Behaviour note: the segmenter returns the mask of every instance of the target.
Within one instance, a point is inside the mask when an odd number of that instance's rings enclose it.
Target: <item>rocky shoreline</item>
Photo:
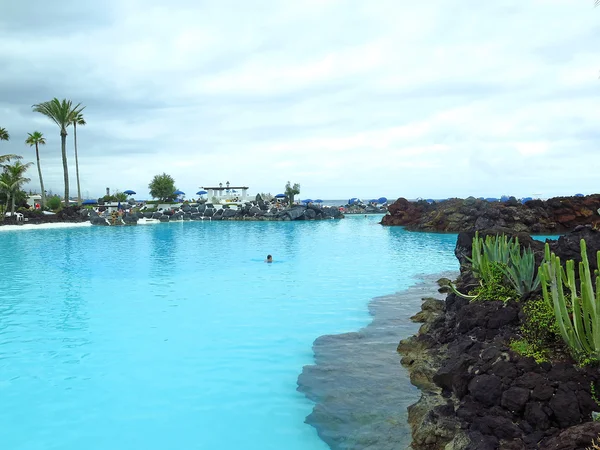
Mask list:
[[[467,230],[482,230],[494,227],[505,227],[517,232],[523,232],[543,234],[557,234],[571,230],[580,225],[600,223],[598,211],[600,207],[600,193],[583,197],[557,197],[546,200],[532,200],[522,203],[513,198],[503,202],[491,202],[471,197],[464,199],[449,199],[444,201],[429,203],[425,201],[411,202],[402,197],[388,207],[389,214],[382,219],[382,225],[399,225],[415,231],[456,232]]]
[[[300,205],[282,209],[270,208],[263,202],[256,202],[256,204],[248,203],[240,208],[233,209],[226,205],[221,208],[215,208],[213,204],[185,205],[178,208],[152,212],[128,212],[115,224],[126,225],[136,225],[140,219],[156,219],[161,222],[210,220],[221,221],[293,221],[339,219],[344,217],[337,207],[323,207],[309,204],[304,206]],[[100,216],[92,210],[89,214],[89,219],[93,225],[111,225],[110,220]]]
[[[520,336],[525,301],[479,301],[471,302],[450,292],[444,301],[429,299],[413,320],[424,323],[416,335],[400,342],[398,350],[402,356],[402,364],[409,370],[411,382],[421,390],[421,399],[409,408],[409,422],[411,426],[414,450],[518,450],[533,449],[568,450],[587,449],[600,433],[600,422],[592,421],[592,413],[600,410],[592,389],[598,390],[600,375],[597,367],[580,367],[565,353],[561,358],[537,364],[533,358],[524,357],[511,350],[509,343]],[[592,267],[596,269],[596,251],[600,249],[600,233],[589,227],[581,227],[551,243],[551,249],[562,259],[579,259],[579,240],[585,237]],[[465,293],[475,283],[464,255],[470,255],[473,232],[459,234],[455,253],[461,264],[461,275],[457,281],[458,289]],[[543,256],[543,243],[520,236],[534,251],[539,262]],[[490,230],[488,234],[495,234],[500,230]]]
[[[410,311],[421,303],[423,297],[441,297],[434,282],[439,276],[424,276],[421,281],[404,291],[391,295],[374,298],[369,304],[369,311],[373,318],[371,323],[357,332],[321,336],[313,343],[315,365],[305,366],[298,380],[298,389],[315,403],[313,411],[305,421],[316,428],[319,435],[333,450],[362,449],[393,450],[407,448],[411,441],[410,430],[407,425],[407,407],[418,399],[418,391],[410,385],[406,371],[399,363],[399,356],[395,351],[399,340],[417,330],[409,321]]]

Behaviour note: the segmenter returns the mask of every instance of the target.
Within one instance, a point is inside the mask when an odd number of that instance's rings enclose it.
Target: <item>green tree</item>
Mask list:
[[[82,202],[80,186],[79,170],[78,165],[78,158],[77,135],[76,130],[78,125],[83,126],[87,124],[81,112],[79,112],[75,117],[73,121],[74,147],[75,151],[76,173],[77,186],[78,200],[78,205],[81,205]]]
[[[14,216],[15,202],[15,198],[23,185],[31,180],[24,176],[27,170],[33,163],[22,164],[20,161],[16,161],[13,165],[5,164],[3,167],[4,171],[0,175],[0,190],[7,195],[7,200],[6,209],[8,209],[9,200],[11,200],[11,212]]]
[[[6,129],[1,127],[0,128],[0,141],[9,141],[10,137],[10,136]]]
[[[71,100],[62,99],[62,102],[55,98],[52,100],[38,104],[32,106],[34,112],[38,112],[46,116],[56,123],[60,129],[62,157],[63,165],[65,189],[64,193],[66,206],[69,206],[69,185],[66,146],[67,129],[74,121],[84,108],[80,103],[74,106]]]
[[[158,199],[162,201],[172,201],[175,197],[174,192],[176,191],[175,182],[173,178],[169,175],[165,173],[161,175],[156,175],[149,184],[149,192],[152,197]]]
[[[288,181],[285,187],[285,191],[284,192],[291,206],[294,202],[294,197],[300,193],[300,185],[299,183],[295,183],[292,185],[290,181]]]
[[[28,137],[25,142],[27,144],[30,146],[35,146],[37,163],[38,172],[40,181],[42,202],[42,207],[46,207],[46,198],[43,181],[39,153],[39,145],[45,145],[46,141],[42,133],[38,131],[34,131],[33,133],[28,133]]]
[[[117,191],[114,195],[117,201],[124,202],[128,200],[128,195],[122,192]]]

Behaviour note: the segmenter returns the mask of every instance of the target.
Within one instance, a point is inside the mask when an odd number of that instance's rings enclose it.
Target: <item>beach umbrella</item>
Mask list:
[[[208,193],[207,191],[203,190],[199,191],[195,194],[198,195],[204,195]]]
[[[82,205],[90,205],[99,203],[97,201],[97,200],[84,200],[82,203]]]
[[[503,195],[502,197],[501,195],[500,201],[503,202],[507,202],[509,200],[509,196]]]
[[[185,193],[179,190],[177,190],[172,194],[177,195],[185,195]]]
[[[521,199],[521,203],[524,204],[529,201],[533,200],[533,198],[531,197],[526,197]]]
[[[317,199],[313,202],[316,203],[323,203],[323,200],[319,199]]]
[[[303,202],[301,203],[307,203],[305,204],[311,203],[314,201],[311,199],[306,199],[301,201]]]
[[[348,204],[351,205],[352,205],[359,202],[360,200],[357,198],[351,198],[350,200],[349,198]]]
[[[426,199],[426,202],[430,204],[434,203],[434,200],[432,199]]]
[[[131,190],[128,190],[124,191],[124,194],[131,195],[135,195],[136,193],[135,191]]]
[[[121,210],[122,209],[121,202],[119,201],[117,206],[118,210]]]
[[[579,194],[575,194],[575,197],[584,197],[584,194],[578,193]]]
[[[279,194],[275,195],[275,198],[286,198],[286,195],[284,194]]]
[[[486,198],[485,200],[489,202],[496,202],[499,200],[496,198]]]
[[[378,199],[378,203],[383,204],[387,202],[387,198],[383,197],[381,197]]]

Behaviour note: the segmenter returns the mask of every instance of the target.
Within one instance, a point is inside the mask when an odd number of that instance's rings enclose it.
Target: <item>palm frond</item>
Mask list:
[[[41,132],[37,131],[32,132],[34,133],[28,133],[28,137],[25,142],[27,144],[33,147],[36,143],[40,145],[44,145],[46,144],[46,140]]]
[[[66,130],[85,107],[81,107],[81,102],[74,106],[71,100],[64,99],[60,101],[56,98],[51,99],[53,100],[33,105],[32,108],[34,112],[38,112],[48,117],[59,126],[62,130]]]
[[[0,140],[8,141],[10,139],[10,135],[9,134],[5,128],[0,127]]]

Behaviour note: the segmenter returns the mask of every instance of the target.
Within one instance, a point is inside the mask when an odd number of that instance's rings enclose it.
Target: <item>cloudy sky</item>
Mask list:
[[[249,185],[252,192],[279,193],[287,180],[302,184],[302,198],[396,197],[539,196],[600,192],[600,8],[593,8],[594,0],[430,0],[423,2],[401,0],[106,0],[98,2],[31,0],[9,0],[0,18],[0,126],[9,130],[11,142],[0,142],[0,153],[19,153],[34,162],[34,151],[23,144],[28,131],[41,130],[48,139],[42,151],[42,167],[47,188],[62,193],[62,171],[59,130],[51,121],[31,111],[31,105],[57,97],[84,103],[87,126],[78,130],[82,194],[93,198],[103,194],[105,188],[137,190],[139,198],[147,196],[147,185],[155,174],[165,172],[175,177],[177,187],[191,195],[201,187],[227,182]],[[68,149],[72,194],[77,194],[71,130]],[[31,170],[31,189],[38,187],[36,171]]]

